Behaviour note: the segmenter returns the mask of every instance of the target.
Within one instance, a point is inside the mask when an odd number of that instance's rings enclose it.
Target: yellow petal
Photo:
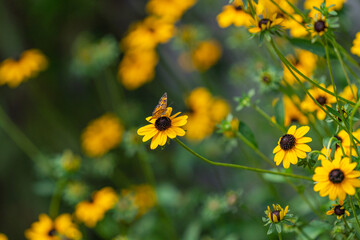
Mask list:
[[[292,126],[288,129],[287,134],[289,134],[294,135],[294,134],[296,131],[296,126],[294,125]]]
[[[311,150],[311,149],[308,145],[304,144],[296,144],[295,147],[296,149],[306,152],[310,152]]]
[[[159,138],[160,132],[158,132],[153,138],[151,142],[150,147],[152,150],[156,148],[159,144],[160,136]]]
[[[281,149],[280,145],[277,145],[273,150],[273,154],[274,154],[281,150]]]
[[[308,126],[305,126],[298,128],[296,131],[294,136],[297,138],[300,138],[304,136],[310,129],[310,127]]]

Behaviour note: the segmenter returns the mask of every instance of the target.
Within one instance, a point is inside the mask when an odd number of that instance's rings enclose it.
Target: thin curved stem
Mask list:
[[[208,163],[214,165],[226,167],[241,169],[260,173],[266,173],[288,177],[310,181],[313,181],[312,178],[300,175],[278,172],[267,170],[256,168],[235,164],[225,163],[215,162],[208,159],[202,156],[194,151],[182,142],[177,138],[174,138],[175,141],[185,149],[189,152],[195,156]]]
[[[360,229],[360,223],[356,213],[356,210],[351,196],[349,196],[351,208],[352,208],[353,214],[355,218],[357,224]]]

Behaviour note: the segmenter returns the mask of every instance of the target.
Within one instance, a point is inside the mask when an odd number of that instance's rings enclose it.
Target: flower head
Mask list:
[[[350,50],[352,54],[359,56],[360,56],[360,33],[359,31],[356,35],[355,39],[353,40],[353,44]]]
[[[274,210],[271,210],[269,206],[267,206],[267,210],[265,212],[268,217],[269,220],[274,223],[278,223],[282,221],[285,217],[288,211],[288,206],[284,207],[286,208],[284,209],[278,204],[276,205],[274,204],[272,205]]]
[[[340,218],[346,217],[344,215],[350,216],[350,214],[345,208],[342,204],[332,204],[333,208],[325,213],[328,215],[333,215],[334,213],[337,217],[337,219],[342,219]]]
[[[185,125],[187,121],[188,116],[186,115],[176,117],[181,113],[179,112],[171,116],[172,108],[168,107],[166,111],[163,115],[156,119],[152,119],[152,116],[145,118],[150,124],[140,128],[137,130],[138,135],[144,136],[142,140],[145,142],[152,138],[150,146],[151,149],[155,149],[158,146],[164,146],[167,141],[168,137],[172,139],[178,136],[185,136],[185,131],[181,127]]]
[[[287,126],[294,123],[298,123],[302,125],[308,124],[308,119],[297,107],[294,103],[294,102],[299,105],[300,105],[300,101],[298,97],[297,96],[293,96],[290,98],[286,96],[285,95],[284,100],[285,114],[284,125]]]
[[[209,41],[204,41],[198,44],[198,45],[194,50],[192,53],[192,61],[196,69],[200,71],[205,71],[209,69],[211,67],[218,61],[221,56],[222,51],[221,46],[217,41],[213,40],[207,40]]]
[[[114,207],[117,201],[118,201],[118,197],[116,193],[111,187],[106,187],[94,193],[91,201],[85,201],[78,203],[75,209],[75,215],[78,220],[85,223],[86,226],[90,227],[94,227],[97,223],[99,221],[103,219],[106,212]]]
[[[133,186],[129,189],[123,189],[121,193],[121,197],[124,198],[129,198],[137,210],[137,216],[139,216],[143,215],[149,211],[152,207],[154,207],[157,202],[157,199],[155,191],[153,187],[149,185],[145,184]]]
[[[315,88],[309,90],[309,94],[311,94],[316,101],[322,106],[325,107],[325,105],[330,106],[331,106],[331,104],[336,102],[336,98],[332,95],[316,87],[313,87]],[[316,104],[313,101],[309,96],[307,94],[304,100],[301,104],[301,108],[305,110],[306,111],[312,112],[316,111],[316,115],[319,120],[321,120],[325,119],[326,115],[326,113]],[[333,86],[330,86],[326,89],[332,92],[334,92],[333,90]],[[325,88],[325,84],[321,84],[319,85]]]
[[[233,24],[234,25],[238,27],[243,26],[248,26],[250,25],[251,15],[245,9],[242,0],[234,0],[232,3],[223,7],[223,11],[217,16],[217,19],[218,23],[221,28],[225,28]]]
[[[48,215],[44,214],[39,214],[39,221],[32,224],[30,229],[25,230],[25,237],[30,240],[40,240],[38,239],[47,240],[58,240],[62,239],[77,240],[82,238],[82,234],[77,228],[77,227],[72,221],[71,214],[63,214],[59,216],[53,221]]]
[[[86,128],[83,132],[81,137],[82,139],[82,146],[86,154],[91,157],[100,157],[107,153],[111,149],[117,146],[121,142],[124,129],[120,121],[114,114],[108,113],[99,118],[92,121]]]
[[[28,80],[28,79],[36,76],[39,72],[43,71],[47,68],[48,64],[48,60],[47,59],[40,50],[36,49],[31,49],[23,52],[18,60],[13,59],[9,58],[0,63],[0,85],[6,84],[10,87],[14,88],[24,81]]]
[[[315,169],[315,174],[313,175],[313,179],[316,183],[314,187],[314,191],[319,192],[320,196],[324,197],[328,195],[330,200],[334,200],[338,197],[340,204],[342,204],[346,197],[346,194],[353,195],[355,194],[355,187],[360,187],[360,181],[358,178],[360,175],[359,171],[354,170],[357,165],[356,162],[351,163],[348,157],[341,159],[341,157],[336,157],[333,161],[325,160],[327,159],[321,161],[322,166]]]
[[[275,33],[279,31],[282,27],[279,23],[283,22],[283,18],[279,17],[276,16],[278,15],[276,12],[270,11],[273,10],[265,7],[267,6],[260,2],[257,4],[253,2],[252,4],[255,5],[256,10],[256,14],[251,20],[251,25],[249,28],[249,32],[252,33],[262,33],[266,32]]]
[[[274,148],[273,152],[275,155],[274,162],[275,160],[277,166],[282,162],[285,169],[290,168],[290,163],[297,164],[299,158],[306,158],[306,152],[310,152],[311,148],[306,144],[313,140],[309,137],[303,137],[310,129],[307,125],[296,129],[295,124],[288,129],[287,134],[286,134],[279,138],[278,145]]]
[[[0,240],[8,240],[7,236],[5,234],[1,233],[0,234]]]

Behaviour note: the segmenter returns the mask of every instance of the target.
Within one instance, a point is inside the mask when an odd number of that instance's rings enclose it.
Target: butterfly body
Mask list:
[[[166,91],[160,99],[157,105],[153,111],[152,114],[152,118],[149,120],[153,119],[156,119],[160,117],[166,112],[167,108],[167,94]]]

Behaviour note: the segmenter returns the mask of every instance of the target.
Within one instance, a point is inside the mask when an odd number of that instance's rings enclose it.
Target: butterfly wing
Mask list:
[[[167,94],[166,91],[160,99],[158,104],[155,108],[152,113],[152,118],[150,119],[156,119],[158,118],[166,111],[167,107]]]

